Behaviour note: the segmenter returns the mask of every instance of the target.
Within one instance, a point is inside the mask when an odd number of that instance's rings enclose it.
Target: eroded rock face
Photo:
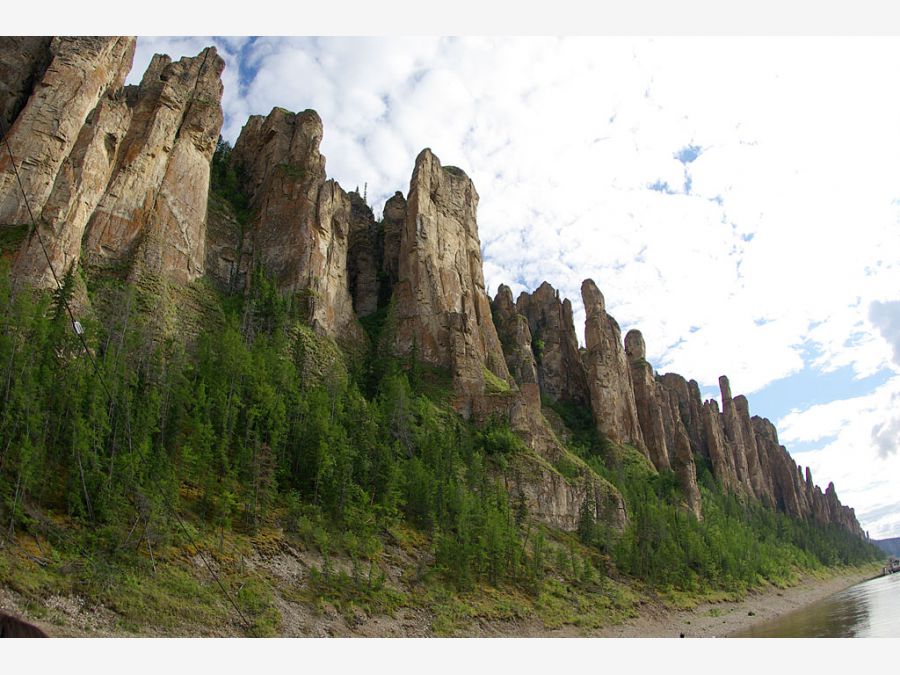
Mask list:
[[[10,115],[22,108],[9,131],[8,139],[27,200],[23,196],[7,152],[0,153],[0,227],[30,224],[29,206],[37,222],[55,272],[60,276],[78,261],[85,224],[105,188],[118,143],[130,119],[128,107],[115,99],[131,66],[135,45],[134,38],[100,38],[6,39],[2,46],[14,50],[13,55],[3,49],[3,87],[7,92],[6,112]],[[55,284],[36,235],[29,239],[23,241],[13,265],[15,274],[35,284],[49,287]]]
[[[326,179],[324,157],[318,152],[324,129],[318,114],[310,110],[295,114],[276,107],[267,117],[252,116],[242,130],[233,150],[233,160],[244,177],[244,189],[250,197],[252,215],[245,238],[250,240],[255,260],[284,293],[299,294],[306,304],[307,319],[317,331],[345,342],[358,343],[363,336],[353,309],[348,270],[348,256],[354,212],[350,196],[335,182]],[[370,299],[360,296],[361,303],[367,304]],[[363,217],[357,208],[356,217]]]
[[[120,89],[131,66],[135,45],[134,38],[109,37],[83,38],[56,37],[49,44],[49,64],[9,131],[9,142],[31,209],[37,216],[42,210],[61,166],[70,153],[88,116],[106,94]],[[8,155],[4,152],[0,157],[0,224],[29,223],[28,210],[21,196]],[[10,90],[24,86],[12,67],[13,82]]]
[[[377,310],[379,301],[379,271],[380,265],[376,226],[373,213],[358,192],[350,192],[349,196],[351,205],[349,244],[347,264],[351,296],[353,300],[353,307],[358,317],[368,316]]]
[[[757,447],[760,453],[765,453],[767,457],[767,464],[771,472],[772,490],[772,499],[776,508],[795,518],[805,518],[807,514],[799,497],[800,486],[798,478],[798,468],[793,460],[786,451],[778,442],[777,432],[774,426],[769,420],[755,416],[751,419],[756,439]]]
[[[710,459],[705,453],[705,445],[703,433],[702,410],[702,400],[698,383],[694,380],[687,381],[684,377],[676,373],[666,373],[656,379],[673,394],[677,403],[679,416],[688,434],[692,451]]]
[[[91,269],[116,271],[128,268],[130,277],[137,278],[149,274],[178,283],[188,283],[203,274],[205,265],[206,217],[210,162],[223,119],[220,102],[222,93],[221,74],[225,64],[213,48],[207,48],[196,57],[179,59],[178,63],[163,55],[155,55],[139,86],[128,93],[132,111],[130,124],[118,150],[109,185],[89,220],[84,243],[85,261]]]
[[[577,529],[580,512],[586,503],[597,522],[620,532],[628,524],[625,503],[618,490],[591,470],[584,462],[567,451],[553,432],[542,413],[540,395],[537,384],[523,384],[520,390],[510,395],[491,395],[476,397],[473,401],[472,417],[476,422],[482,423],[490,419],[504,419],[519,434],[529,451],[517,454],[510,464],[510,471],[504,479],[513,499],[522,499],[530,511],[541,522],[570,531]],[[554,469],[563,460],[569,467],[566,477]]]
[[[568,299],[561,301],[558,292],[549,283],[543,282],[533,294],[521,293],[516,303],[516,310],[527,319],[532,339],[532,345],[542,394],[555,401],[568,401],[589,406],[590,397],[587,385],[587,374],[579,352],[577,336],[574,327],[572,307]]]
[[[643,452],[647,453],[638,418],[630,370],[622,344],[620,328],[614,319],[606,313],[604,298],[591,279],[583,281],[581,292],[586,315],[585,339],[587,350],[584,359],[593,414],[599,431],[615,442],[631,444]]]
[[[492,304],[492,312],[507,364],[508,370],[519,386],[525,384],[538,385],[538,375],[536,362],[532,350],[532,337],[527,318],[518,312],[513,300],[511,290],[508,286],[501,284]]]
[[[753,491],[748,461],[743,441],[743,436],[740,419],[735,408],[731,394],[730,384],[726,376],[720,376],[719,380],[720,390],[723,406],[722,418],[724,426],[726,440],[732,456],[738,482],[742,484],[753,495]]]
[[[739,395],[732,400],[739,426],[740,442],[744,454],[747,460],[750,483],[753,493],[757,499],[770,506],[774,504],[770,479],[769,478],[770,472],[767,459],[767,454],[759,451],[753,431],[749,411],[749,407],[746,397]]]
[[[330,233],[323,232],[316,221],[319,192],[325,182],[325,158],[318,152],[323,133],[322,121],[316,112],[309,110],[297,114],[275,107],[267,116],[251,116],[243,128],[232,153],[232,160],[244,178],[243,185],[250,198],[251,210],[255,213],[248,227],[257,260],[274,279],[278,287],[285,292],[297,292],[308,288],[310,279],[316,271],[317,241],[320,237],[330,238]]]
[[[510,379],[497,332],[491,319],[489,300],[485,291],[476,219],[478,196],[470,179],[456,167],[442,167],[437,157],[427,148],[418,155],[410,185],[406,219],[401,239],[397,281],[394,292],[397,327],[394,348],[398,354],[411,354],[414,348],[422,361],[450,370],[457,392],[466,396],[484,392],[486,370],[504,382]]]
[[[688,507],[698,518],[702,517],[699,489],[696,480],[696,469],[688,433],[682,421],[676,396],[655,379],[652,367],[646,360],[646,346],[641,332],[633,328],[625,337],[625,351],[630,364],[636,406],[643,436],[650,460],[658,471],[673,469],[678,478]]]
[[[646,360],[645,342],[639,330],[630,330],[625,338],[625,351],[630,365],[636,408],[648,457],[658,470],[667,470],[671,468],[663,416],[663,407],[657,389],[652,367]]]
[[[680,418],[677,400],[674,394],[660,385],[657,385],[657,395],[661,400],[670,464],[679,481],[681,489],[688,507],[698,519],[702,519],[702,509],[700,493],[698,488],[696,467],[688,433]]]
[[[390,297],[390,292],[399,279],[399,268],[401,240],[405,225],[407,214],[407,203],[402,193],[398,191],[386,202],[383,212],[383,246],[382,273],[386,280],[388,288],[387,297]]]
[[[738,478],[733,455],[727,443],[722,419],[716,400],[708,400],[704,404],[701,412],[706,443],[706,451],[710,458],[714,477],[718,480],[725,490],[738,493],[740,484]]]

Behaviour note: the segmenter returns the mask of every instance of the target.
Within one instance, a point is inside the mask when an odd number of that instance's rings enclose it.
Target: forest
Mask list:
[[[535,522],[504,486],[504,470],[523,442],[503,423],[478,426],[462,420],[449,406],[450,376],[414,358],[393,358],[374,348],[350,360],[333,341],[317,336],[298,316],[297,303],[278,293],[261,268],[256,270],[246,298],[200,289],[215,301],[194,341],[160,340],[140,286],[112,280],[92,281],[71,270],[57,293],[42,293],[16,284],[5,267],[0,273],[0,359],[3,389],[0,413],[0,520],[5,544],[34,540],[35,577],[7,555],[0,564],[3,581],[37,600],[74,570],[81,591],[113,599],[122,580],[155,575],[162,552],[187,547],[220,561],[228,558],[226,542],[276,529],[323,557],[306,590],[313,596],[387,612],[398,601],[385,584],[385,549],[407,539],[421,552],[419,577],[453,595],[484,587],[509,588],[535,599],[558,583],[577,584],[589,598],[606,581],[677,593],[740,592],[766,582],[787,585],[801,572],[877,560],[876,549],[841,529],[799,521],[721,491],[707,466],[699,471],[704,517],[699,521],[683,506],[675,474],[655,471],[635,449],[613,445],[597,433],[587,410],[547,403],[567,426],[569,448],[623,493],[630,521],[624,532],[616,533],[583,508],[574,537]],[[87,352],[65,309],[81,288],[99,309],[83,323]],[[372,346],[390,319],[389,305],[364,322]],[[251,634],[277,633],[277,620],[260,609]],[[351,573],[336,575],[329,566],[333,555],[351,561]],[[244,615],[251,614],[255,599],[241,599]],[[199,584],[215,595],[216,588],[208,578]]]

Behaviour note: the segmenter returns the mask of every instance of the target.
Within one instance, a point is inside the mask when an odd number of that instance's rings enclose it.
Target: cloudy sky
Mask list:
[[[329,174],[348,189],[365,186],[377,216],[395,190],[407,191],[415,156],[424,147],[470,174],[480,195],[479,226],[489,292],[506,282],[516,294],[548,281],[573,301],[579,328],[584,319],[579,290],[583,278],[594,278],[623,331],[640,327],[656,370],[698,379],[705,397],[717,397],[717,377],[727,373],[734,393],[747,393],[752,412],[774,420],[784,444],[823,488],[831,480],[873,537],[900,536],[900,88],[900,40],[893,38],[471,38],[380,38],[141,38],[130,82],[137,82],[154,51],[183,57],[214,43],[226,61],[223,136],[234,143],[249,114],[267,114],[273,106],[317,110],[325,123],[323,149]]]

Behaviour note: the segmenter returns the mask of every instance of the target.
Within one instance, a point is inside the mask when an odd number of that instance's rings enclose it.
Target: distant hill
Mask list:
[[[890,555],[900,556],[900,537],[893,538],[880,540],[871,540],[874,544],[886,553]]]

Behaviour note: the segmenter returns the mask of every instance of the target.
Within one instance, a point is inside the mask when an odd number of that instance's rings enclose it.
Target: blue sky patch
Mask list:
[[[822,373],[807,366],[799,372],[771,383],[763,389],[748,396],[751,414],[767,417],[774,422],[786,415],[795,407],[802,410],[814,405],[866,395],[886,382],[892,376],[889,370],[883,370],[869,377],[855,380],[852,366],[846,366],[829,373]],[[816,441],[815,447],[820,447],[824,443]]]
[[[676,194],[670,187],[668,183],[660,180],[658,180],[655,182],[647,185],[648,189],[667,194]]]
[[[702,147],[695,145],[688,145],[683,148],[674,154],[674,157],[683,164],[686,165],[694,161],[701,155],[703,151]]]

